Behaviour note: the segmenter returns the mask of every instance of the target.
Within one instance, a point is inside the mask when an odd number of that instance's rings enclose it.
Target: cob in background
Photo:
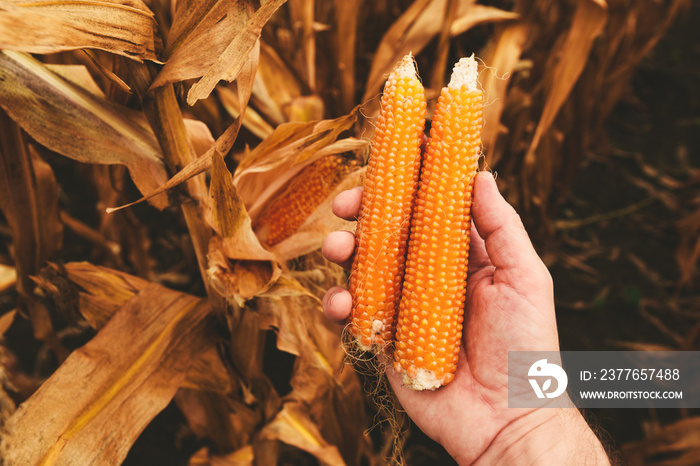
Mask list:
[[[412,220],[405,275],[399,313],[394,357],[396,370],[403,374],[403,383],[415,390],[433,389],[450,382],[454,376],[461,341],[470,234],[472,189],[480,154],[483,98],[482,92],[477,86],[477,64],[473,56],[469,58],[463,58],[456,64],[448,87],[442,89],[435,112],[430,133],[431,137],[424,158],[420,183]]]
[[[370,154],[356,233],[356,250],[349,285],[353,300],[352,314],[349,330],[363,350],[392,341],[395,325],[395,317],[400,297],[411,212],[420,170],[421,146],[425,121],[426,105],[423,86],[417,76],[413,59],[409,53],[392,71],[385,85]]]
[[[357,168],[358,162],[339,155],[325,156],[303,168],[283,190],[264,210],[255,226],[256,231],[269,247],[275,246],[295,233],[304,222],[319,205],[345,177],[348,173]]]

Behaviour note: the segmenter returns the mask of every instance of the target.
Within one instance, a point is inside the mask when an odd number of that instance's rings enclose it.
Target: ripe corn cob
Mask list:
[[[344,178],[344,177],[359,165],[354,159],[348,162],[344,157],[336,155],[323,157],[303,168],[283,190],[264,210],[260,215],[255,227],[256,232],[262,237],[268,246],[274,246],[294,234],[309,216],[318,206]]]
[[[420,168],[420,147],[422,142],[426,105],[423,86],[417,76],[413,60],[410,53],[394,68],[385,85],[368,165],[356,234],[356,250],[349,285],[353,300],[350,333],[355,336],[360,347],[365,350],[392,341],[395,325],[395,317],[400,296],[410,219]]]
[[[420,183],[412,220],[406,269],[398,320],[394,358],[396,370],[402,373],[405,386],[416,390],[433,389],[450,382],[454,376],[460,345],[465,297],[470,231],[470,213],[473,181],[480,153],[483,102],[482,93],[477,87],[476,62],[473,57],[462,59],[456,64],[448,87],[442,89],[432,123],[431,134],[423,164]]]

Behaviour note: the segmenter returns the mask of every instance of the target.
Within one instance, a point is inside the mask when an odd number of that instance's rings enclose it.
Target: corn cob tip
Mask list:
[[[473,91],[478,90],[477,81],[477,63],[473,53],[471,56],[462,58],[455,64],[451,78],[448,87],[452,89],[458,89],[465,85],[469,91]]]
[[[413,57],[411,53],[409,53],[402,58],[402,60],[393,68],[392,75],[396,78],[413,78],[417,77],[415,65]]]

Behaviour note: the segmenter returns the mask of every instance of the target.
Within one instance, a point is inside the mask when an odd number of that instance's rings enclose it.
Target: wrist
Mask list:
[[[595,465],[610,465],[609,460],[603,446],[577,410],[573,408],[542,408],[530,412],[512,421],[498,433],[492,442],[474,464],[512,464],[543,465],[558,464]]]

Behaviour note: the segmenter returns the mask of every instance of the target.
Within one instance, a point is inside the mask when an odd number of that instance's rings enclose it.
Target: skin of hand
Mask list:
[[[519,216],[501,195],[491,173],[479,172],[475,179],[468,277],[462,347],[454,381],[435,391],[413,391],[405,388],[391,364],[387,364],[387,376],[400,402],[415,424],[427,435],[442,445],[458,463],[561,464],[609,464],[603,448],[576,408],[508,409],[508,351],[559,351],[551,275],[535,251]],[[348,231],[331,233],[324,241],[322,252],[329,260],[350,268],[355,245],[354,235]],[[323,311],[329,319],[342,324],[351,313],[352,299],[347,289],[332,287],[323,298]],[[339,217],[354,221],[359,209],[363,189],[356,188],[339,194],[333,203],[333,211]]]

